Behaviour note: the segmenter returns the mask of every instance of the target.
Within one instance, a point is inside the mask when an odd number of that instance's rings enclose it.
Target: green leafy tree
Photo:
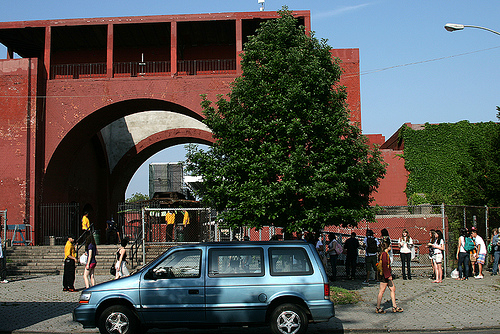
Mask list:
[[[471,163],[463,165],[459,172],[462,177],[462,188],[460,194],[462,201],[468,205],[485,205],[495,207],[500,207],[500,129],[498,123],[491,123],[490,132],[489,130],[483,140],[470,143],[468,150],[471,157]],[[500,111],[500,107],[496,108]],[[497,116],[499,118],[500,112]]]
[[[373,218],[374,212],[370,205],[370,194],[378,185],[378,180],[385,174],[385,168],[378,150],[370,148],[358,128],[349,122],[345,88],[338,85],[341,73],[338,59],[332,60],[330,49],[325,40],[320,41],[306,34],[303,28],[285,7],[278,19],[266,21],[246,43],[241,64],[243,75],[235,80],[227,97],[219,96],[215,106],[203,96],[202,105],[206,117],[205,121],[218,141],[206,152],[191,146],[187,155],[190,170],[204,178],[204,187],[200,194],[206,204],[219,210],[227,223],[233,226],[247,226],[259,228],[268,225],[285,227],[288,232],[303,230],[313,231],[328,225],[356,225],[359,220]]]
[[[127,198],[126,201],[128,203],[143,201],[149,200],[149,196],[138,192],[135,193],[130,196],[132,197]]]

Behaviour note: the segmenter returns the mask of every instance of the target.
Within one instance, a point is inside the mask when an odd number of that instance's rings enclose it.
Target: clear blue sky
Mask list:
[[[386,0],[365,1],[345,0],[289,1],[266,0],[265,9],[275,11],[286,5],[293,10],[310,10],[312,15],[312,28],[318,38],[325,38],[333,48],[360,48],[362,129],[365,134],[381,133],[388,138],[405,122],[422,123],[457,122],[461,120],[480,122],[496,120],[496,106],[500,104],[500,36],[483,30],[470,28],[452,33],[446,31],[443,27],[448,22],[481,26],[500,31],[500,0],[471,1],[455,0],[390,1]],[[207,13],[245,11],[259,11],[257,0],[216,0],[210,1],[188,0],[182,1],[78,0],[57,1],[51,0],[17,0],[4,5],[0,11],[0,21],[106,17],[145,15]],[[177,147],[160,152],[147,161],[136,174],[127,191],[127,196],[135,192],[148,193],[147,165],[152,162],[166,162],[184,160],[183,147]],[[0,59],[5,58],[6,50],[0,46]]]

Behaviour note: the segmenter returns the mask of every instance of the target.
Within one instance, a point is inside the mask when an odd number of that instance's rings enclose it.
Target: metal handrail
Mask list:
[[[139,233],[136,234],[134,242],[130,247],[131,251],[130,257],[131,261],[131,267],[134,268],[134,258],[136,261],[137,265],[139,264],[138,255],[140,246],[141,248],[142,246],[142,241],[143,237],[142,234],[142,230],[139,230]],[[135,247],[135,251],[134,249]]]
[[[89,230],[87,230],[80,235],[75,242],[77,244],[77,248],[76,250],[78,255],[78,253],[81,247],[85,244],[85,239],[83,243],[80,243],[80,241],[83,237],[84,236],[90,231],[90,233],[94,233],[94,225],[92,222],[90,226],[89,225]]]

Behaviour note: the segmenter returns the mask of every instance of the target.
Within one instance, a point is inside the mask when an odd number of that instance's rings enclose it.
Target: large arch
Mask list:
[[[124,201],[125,190],[136,170],[150,157],[161,150],[178,144],[191,143],[212,144],[213,139],[209,129],[202,123],[200,115],[180,105],[166,101],[151,99],[136,99],[119,102],[96,110],[73,127],[61,141],[48,161],[43,180],[43,192],[39,203],[66,203],[73,202],[80,203],[81,207],[88,205],[95,209],[90,218],[98,227],[103,228],[105,222],[115,211],[119,202]]]

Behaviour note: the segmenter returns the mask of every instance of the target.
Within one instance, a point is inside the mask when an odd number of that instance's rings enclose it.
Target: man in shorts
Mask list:
[[[475,242],[477,248],[476,257],[476,262],[478,265],[479,270],[478,268],[479,273],[478,274],[475,278],[480,279],[484,278],[483,273],[482,275],[483,266],[485,263],[485,261],[487,253],[487,249],[484,240],[477,233],[477,229],[474,227],[472,227],[471,232],[471,236]]]

